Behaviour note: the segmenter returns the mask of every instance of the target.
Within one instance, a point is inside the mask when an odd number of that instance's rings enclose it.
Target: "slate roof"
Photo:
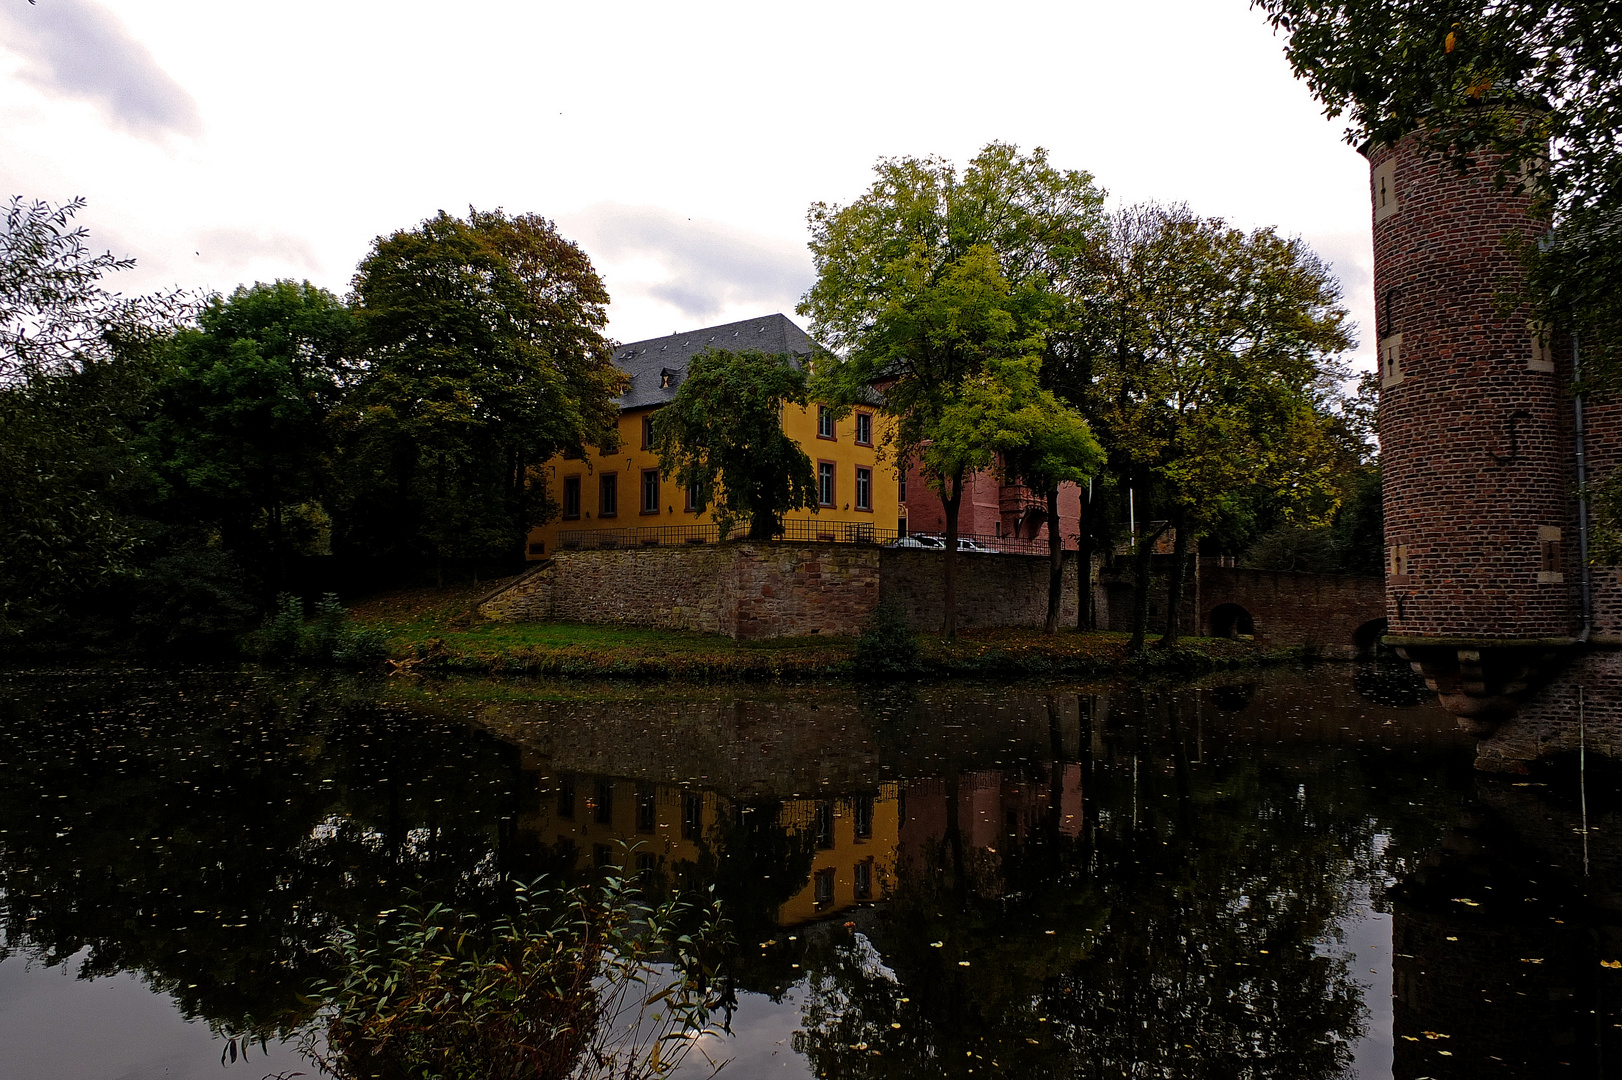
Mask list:
[[[630,376],[630,388],[618,399],[621,410],[629,410],[665,404],[672,400],[691,358],[711,348],[739,351],[750,349],[772,354],[786,354],[803,363],[816,349],[815,343],[805,332],[782,314],[772,315],[625,344],[614,350],[615,365]]]

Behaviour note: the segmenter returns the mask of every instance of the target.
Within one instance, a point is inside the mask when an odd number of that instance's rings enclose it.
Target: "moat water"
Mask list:
[[[476,907],[507,877],[621,864],[657,888],[711,884],[734,930],[723,966],[737,998],[728,1033],[705,1038],[702,1050],[736,1076],[918,1077],[959,1076],[1384,1078],[1622,1076],[1622,806],[1614,779],[1564,763],[1521,778],[1475,775],[1470,741],[1399,672],[1336,665],[1200,686],[1046,683],[862,687],[651,688],[242,674],[64,671],[0,672],[0,1080],[237,1077],[316,1072],[278,1032],[309,1012],[301,997],[327,973],[322,946],[338,926],[363,925],[413,891]],[[226,1033],[271,1036],[232,1062]]]

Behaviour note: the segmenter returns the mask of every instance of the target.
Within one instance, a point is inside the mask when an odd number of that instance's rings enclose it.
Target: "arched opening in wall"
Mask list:
[[[1363,623],[1354,632],[1352,641],[1356,660],[1373,660],[1383,658],[1382,654],[1389,656],[1391,651],[1381,645],[1380,640],[1388,631],[1388,620],[1383,617]]]
[[[1247,610],[1236,604],[1227,603],[1217,606],[1211,613],[1209,619],[1210,635],[1216,637],[1224,637],[1239,640],[1253,640],[1255,635],[1253,618]]]

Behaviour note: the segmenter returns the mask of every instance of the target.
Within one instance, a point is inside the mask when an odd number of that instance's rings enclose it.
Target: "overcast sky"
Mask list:
[[[374,236],[472,206],[547,215],[589,253],[613,296],[610,333],[626,341],[792,308],[813,279],[804,216],[812,201],[849,202],[865,190],[878,157],[939,154],[962,164],[991,139],[1047,148],[1054,165],[1090,171],[1115,205],[1185,201],[1198,213],[1303,236],[1336,269],[1370,357],[1370,217],[1365,163],[1287,69],[1280,43],[1246,0],[1007,2],[995,6],[828,0],[816,4],[503,2],[419,3],[408,0],[284,0],[272,5],[193,0],[0,0],[0,189],[57,202],[82,194],[95,244],[138,259],[138,268],[113,280],[125,293],[172,285],[223,290],[256,280],[304,277],[342,294]]]

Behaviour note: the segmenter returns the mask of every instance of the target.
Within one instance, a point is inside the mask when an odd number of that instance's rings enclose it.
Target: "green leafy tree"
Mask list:
[[[367,369],[348,415],[355,484],[347,501],[349,543],[372,551],[427,556],[436,561],[516,555],[529,528],[552,509],[537,474],[539,464],[560,452],[583,452],[584,445],[613,446],[623,383],[605,337],[607,293],[586,255],[542,217],[473,210],[465,221],[442,212],[413,229],[378,238],[353,279],[353,297],[361,323]]]
[[[947,545],[944,561],[944,633],[955,634],[958,517],[964,478],[985,457],[983,449],[935,442],[943,416],[989,359],[1043,354],[1047,327],[1064,319],[1066,285],[1081,274],[1101,218],[1102,196],[1086,172],[1055,170],[1040,149],[1024,156],[1009,144],[991,143],[960,174],[952,164],[936,157],[883,159],[875,168],[876,180],[861,198],[846,206],[815,203],[808,214],[818,278],[797,309],[812,319],[812,332],[834,352],[817,363],[817,396],[851,405],[882,386],[884,412],[891,417],[889,446],[900,460],[920,459],[945,506]]]
[[[694,490],[698,509],[710,508],[724,538],[741,521],[747,521],[750,540],[768,540],[783,532],[783,514],[796,509],[816,509],[816,482],[810,457],[783,429],[783,410],[790,406],[807,405],[807,373],[787,358],[752,350],[737,352],[711,349],[693,358],[672,402],[653,415],[653,449],[658,456],[663,474]]]
[[[1039,384],[1041,362],[1037,355],[988,358],[979,374],[967,380],[959,397],[945,408],[935,437],[923,456],[947,449],[976,469],[991,468],[1006,481],[1017,481],[1048,495],[1050,570],[1046,633],[1056,633],[1061,599],[1063,537],[1058,527],[1058,487],[1063,482],[1084,483],[1103,465],[1104,453],[1081,415]]]
[[[150,402],[156,368],[152,346],[188,315],[187,297],[177,294],[127,300],[103,287],[103,277],[132,266],[134,261],[92,252],[86,229],[72,225],[83,199],[57,205],[12,199],[0,235],[0,523],[0,643],[14,643],[27,634],[70,624],[69,609],[90,592],[130,580],[150,528],[135,508],[150,479],[132,438]]]
[[[1340,356],[1352,344],[1337,284],[1324,264],[1298,239],[1284,239],[1268,228],[1245,234],[1217,219],[1201,219],[1181,206],[1124,209],[1111,222],[1110,258],[1094,307],[1099,319],[1096,393],[1108,443],[1139,496],[1138,516],[1149,519],[1148,492],[1159,490],[1168,516],[1154,532],[1138,537],[1133,651],[1143,648],[1146,633],[1150,552],[1161,531],[1177,529],[1163,645],[1175,643],[1183,577],[1193,541],[1233,501],[1261,489],[1269,493],[1284,518],[1318,523],[1329,518],[1338,502],[1326,408],[1346,374]]]
[[[333,295],[310,284],[283,281],[238,288],[229,298],[213,297],[199,314],[197,327],[180,330],[169,351],[169,363],[156,388],[156,415],[146,428],[144,442],[166,484],[172,512],[217,524],[226,548],[275,587],[279,583],[283,558],[298,539],[296,526],[317,515],[333,487],[334,449],[330,417],[340,403],[351,374],[356,322],[348,308]]]

